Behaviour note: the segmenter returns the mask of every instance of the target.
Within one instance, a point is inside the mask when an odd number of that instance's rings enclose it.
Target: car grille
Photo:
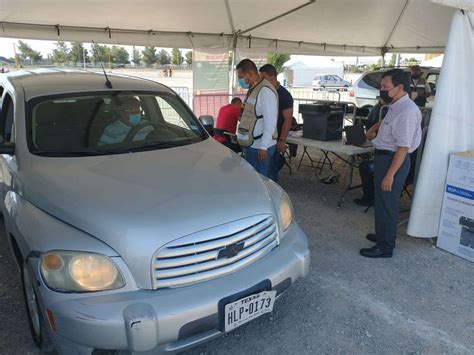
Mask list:
[[[278,230],[272,215],[260,215],[247,218],[205,230],[176,240],[159,249],[154,255],[152,269],[154,288],[176,287],[198,282],[221,276],[235,271],[256,261],[265,255],[278,245]]]

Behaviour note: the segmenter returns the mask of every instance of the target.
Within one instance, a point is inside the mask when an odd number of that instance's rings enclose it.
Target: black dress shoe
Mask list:
[[[376,237],[374,233],[369,233],[366,235],[366,239],[370,241],[375,243],[376,241]]]
[[[375,246],[371,248],[364,248],[360,250],[360,255],[371,258],[388,258],[392,257],[392,252],[384,252],[380,250],[377,246]]]
[[[356,205],[366,207],[370,207],[374,205],[374,200],[368,199],[364,197],[363,198],[355,199],[353,201]]]

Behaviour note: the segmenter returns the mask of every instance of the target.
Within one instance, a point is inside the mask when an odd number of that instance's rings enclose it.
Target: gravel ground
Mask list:
[[[404,229],[400,230],[394,257],[390,259],[369,259],[358,256],[358,249],[371,245],[364,239],[365,233],[372,231],[373,221],[373,208],[366,214],[350,201],[361,193],[357,190],[349,192],[341,208],[336,208],[336,200],[340,190],[340,184],[327,185],[318,181],[311,169],[306,168],[296,171],[296,161],[293,161],[293,175],[285,167],[281,175],[281,183],[291,196],[296,212],[296,218],[309,235],[312,262],[310,273],[307,278],[299,281],[276,302],[274,313],[262,317],[222,337],[187,352],[189,354],[274,354],[278,353],[305,354],[321,353],[414,354],[474,354],[474,264],[436,248],[430,240],[407,237]],[[8,251],[3,232],[0,238],[0,354],[14,354],[35,353],[35,348],[30,339],[18,275]],[[405,196],[403,203],[406,207],[408,202]]]

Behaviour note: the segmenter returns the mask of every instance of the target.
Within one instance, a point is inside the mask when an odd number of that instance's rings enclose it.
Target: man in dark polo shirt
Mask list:
[[[359,250],[362,256],[373,258],[384,258],[391,257],[395,246],[398,216],[398,205],[403,186],[410,169],[410,161],[409,154],[417,149],[421,140],[421,113],[419,109],[409,96],[410,86],[410,79],[407,73],[400,69],[394,69],[384,73],[380,86],[380,97],[390,106],[384,119],[371,127],[367,133],[367,138],[371,140],[375,149],[374,154],[374,164],[375,202],[374,206],[375,220],[375,234],[368,234],[366,238],[377,244],[372,247]]]
[[[293,98],[289,91],[282,86],[277,80],[277,73],[275,67],[270,64],[266,64],[259,69],[260,75],[271,83],[275,88],[278,94],[279,102],[277,127],[278,133],[277,148],[270,162],[269,171],[269,178],[276,182],[278,179],[278,173],[284,162],[284,157],[283,155],[286,149],[286,139],[292,123],[293,111]]]

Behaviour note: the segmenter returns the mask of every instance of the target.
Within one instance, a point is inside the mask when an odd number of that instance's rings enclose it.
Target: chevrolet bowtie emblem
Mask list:
[[[223,249],[220,250],[217,258],[220,259],[227,258],[231,258],[237,255],[244,247],[244,243],[238,243],[240,244],[235,243],[237,244],[232,244],[227,246]]]

